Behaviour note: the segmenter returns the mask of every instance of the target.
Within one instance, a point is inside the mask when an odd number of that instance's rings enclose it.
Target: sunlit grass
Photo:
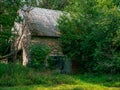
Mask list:
[[[82,83],[84,84],[78,84],[74,85],[64,84],[53,86],[39,85],[24,86],[9,87],[4,87],[0,88],[0,90],[120,90],[120,88],[117,88],[113,87],[115,88],[111,87],[106,87],[92,84]]]

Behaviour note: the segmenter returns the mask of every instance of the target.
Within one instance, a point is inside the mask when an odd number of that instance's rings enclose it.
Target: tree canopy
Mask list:
[[[11,0],[13,1],[10,0],[6,1],[8,0],[4,0],[0,1],[0,28],[1,26],[0,31],[0,56],[5,55],[7,53],[9,46],[8,48],[9,44],[8,46],[9,42],[9,38],[10,38],[12,34],[11,33],[11,28],[13,27],[15,18],[16,18],[17,14],[18,13],[16,13],[20,5],[20,4],[19,0]]]
[[[74,0],[70,0],[69,5],[64,9],[71,14],[71,18],[63,16],[59,21],[58,20],[60,30],[62,34],[60,39],[61,41],[64,54],[65,54],[73,60],[74,59],[79,61],[80,63],[81,70],[91,71],[93,72],[97,71],[108,72],[118,72],[116,71],[120,70],[120,11],[119,6],[120,6],[119,2],[112,0]]]

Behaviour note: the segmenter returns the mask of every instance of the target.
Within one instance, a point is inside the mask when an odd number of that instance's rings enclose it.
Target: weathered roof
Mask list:
[[[60,35],[60,33],[57,26],[57,22],[58,18],[62,15],[62,12],[60,11],[47,9],[39,8],[36,7],[34,8],[31,10],[30,10],[28,18],[29,18],[29,28],[31,32],[32,35],[37,36],[44,36],[59,37]],[[21,12],[21,13],[25,15],[24,12]]]

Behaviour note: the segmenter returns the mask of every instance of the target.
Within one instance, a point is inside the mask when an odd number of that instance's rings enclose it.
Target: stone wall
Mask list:
[[[63,55],[62,50],[60,46],[60,42],[58,37],[47,37],[43,36],[45,37],[41,36],[42,37],[32,37],[32,41],[31,39],[32,43],[40,43],[40,45],[46,45],[47,44],[51,49],[51,51],[49,55],[52,56],[57,56],[61,55],[59,56]]]
[[[46,37],[40,36],[42,37],[32,37],[32,41],[31,39],[32,43],[40,43],[40,45],[46,45],[46,44],[51,48],[51,52],[50,52],[49,56],[51,56],[53,61],[54,61],[56,69],[54,69],[58,72],[63,73],[72,73],[72,62],[67,58],[63,55],[62,50],[60,46],[60,42],[58,37]]]

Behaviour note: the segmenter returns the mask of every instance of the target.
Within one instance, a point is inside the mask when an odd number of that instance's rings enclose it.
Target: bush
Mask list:
[[[46,60],[48,55],[50,52],[50,47],[46,45],[43,46],[38,43],[36,44],[32,44],[31,47],[31,63],[30,61],[29,66],[39,69],[42,68],[42,69],[45,68],[45,60]]]
[[[65,54],[72,59],[75,59],[80,61],[80,70],[83,70],[84,72],[88,71],[90,72],[94,72],[119,73],[120,67],[120,12],[117,5],[111,0],[109,1],[105,0],[101,0],[104,2],[100,2],[99,0],[79,0],[73,1],[75,0],[70,0],[70,2],[68,6],[66,7],[66,11],[67,11],[71,14],[70,18],[65,16],[63,16],[59,19],[58,24],[59,22],[59,28],[62,34],[60,38],[61,41],[64,54]]]

